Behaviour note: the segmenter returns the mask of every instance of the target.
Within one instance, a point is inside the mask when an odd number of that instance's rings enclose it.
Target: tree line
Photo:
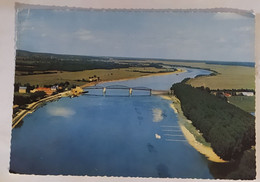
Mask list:
[[[22,107],[25,107],[26,104],[29,104],[45,97],[46,95],[47,94],[43,91],[37,91],[33,93],[31,93],[31,89],[32,90],[39,87],[39,85],[31,85],[28,83],[22,85],[21,83],[15,83],[14,86],[14,94],[13,103],[14,105],[18,105]],[[62,92],[67,88],[69,89],[74,88],[77,86],[75,85],[71,85],[67,80],[66,82],[56,83],[52,85],[44,85],[42,86],[46,88],[50,88],[53,86],[57,86],[56,92],[55,90],[53,93],[53,95],[58,94],[56,93]],[[21,86],[26,87],[26,94],[18,94],[19,90],[19,89]]]
[[[54,72],[43,72],[46,71],[78,71],[98,69],[116,69],[120,68],[139,67],[149,67],[162,68],[162,65],[159,63],[151,63],[147,64],[139,63],[130,63],[132,62],[124,63],[117,63],[108,59],[110,58],[104,57],[80,56],[68,55],[64,55],[44,53],[36,53],[20,50],[16,50],[16,71],[28,72],[28,74],[39,74],[32,71],[43,71],[41,74],[49,74]]]
[[[36,91],[38,92],[28,94],[26,95],[17,95],[15,94],[13,99],[13,103],[14,105],[18,105],[22,107],[25,107],[26,104],[29,104],[39,100],[40,99],[41,99],[47,94],[43,91]]]
[[[181,107],[185,116],[192,121],[194,126],[202,133],[206,141],[210,142],[212,147],[216,154],[220,156],[223,160],[229,160],[238,158],[244,151],[250,148],[255,145],[255,117],[233,105],[232,105],[213,95],[208,93],[208,91],[200,89],[194,88],[192,86],[182,83],[176,83],[171,88],[175,94],[181,102]]]
[[[130,66],[125,64],[120,64],[112,62],[96,61],[85,61],[65,60],[49,60],[45,59],[41,60],[36,60],[32,58],[28,58],[25,60],[16,59],[16,71],[26,71],[30,72],[35,71],[44,71],[48,70],[48,71],[52,70],[65,71],[79,71],[97,69],[106,69],[123,68],[127,68]]]

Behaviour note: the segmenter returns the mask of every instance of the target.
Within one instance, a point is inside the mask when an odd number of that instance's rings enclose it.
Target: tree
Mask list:
[[[26,85],[25,83],[26,89],[26,93],[30,93],[31,87],[29,83],[27,83]]]
[[[19,83],[15,83],[14,86],[14,92],[19,92],[19,87],[22,85]]]

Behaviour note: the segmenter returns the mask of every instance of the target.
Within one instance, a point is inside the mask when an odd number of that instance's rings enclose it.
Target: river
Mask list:
[[[76,175],[101,176],[160,177],[185,178],[200,178],[209,179],[213,178],[209,168],[211,162],[189,145],[182,133],[178,124],[177,116],[169,106],[171,102],[163,99],[159,96],[141,96],[121,97],[114,95],[114,97],[84,95],[74,98],[61,98],[60,100],[48,103],[25,117],[22,126],[12,129],[10,171],[25,174]],[[180,82],[185,78],[203,74],[211,74],[206,70],[184,68],[188,71],[183,73],[157,76],[144,77],[130,80],[104,83],[100,86],[117,85],[123,85],[131,87],[141,86],[157,90],[168,90],[173,83]]]

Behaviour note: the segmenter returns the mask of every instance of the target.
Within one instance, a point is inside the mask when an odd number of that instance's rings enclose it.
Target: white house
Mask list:
[[[27,87],[21,87],[20,85],[19,89],[19,93],[26,93],[26,91]]]
[[[242,95],[245,96],[254,96],[254,93],[252,92],[242,92]]]
[[[58,87],[59,86],[55,85],[51,87],[52,92],[53,91],[56,91]]]

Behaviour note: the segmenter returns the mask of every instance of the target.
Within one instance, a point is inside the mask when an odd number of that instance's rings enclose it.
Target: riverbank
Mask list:
[[[57,93],[59,94],[49,96],[32,103],[28,104],[28,106],[24,109],[17,113],[15,117],[12,120],[12,128],[13,128],[19,124],[20,122],[27,114],[32,113],[36,110],[38,106],[45,104],[46,102],[50,102],[58,99],[62,97],[66,97],[70,95],[70,91],[64,91],[66,92]]]
[[[170,106],[177,115],[178,116],[179,124],[183,133],[189,144],[199,152],[204,155],[211,161],[220,163],[229,162],[220,158],[213,150],[210,146],[210,143],[206,142],[199,131],[192,125],[192,121],[188,120],[184,115],[181,109],[181,104],[179,100],[174,96],[160,96],[164,99],[169,100],[173,102]]]

